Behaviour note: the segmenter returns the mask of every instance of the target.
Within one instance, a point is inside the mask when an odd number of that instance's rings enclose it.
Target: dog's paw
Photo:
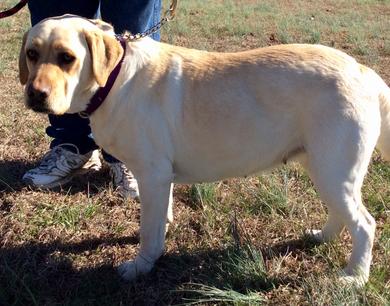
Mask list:
[[[118,268],[118,272],[121,278],[126,281],[131,281],[135,280],[138,274],[136,264],[134,261],[126,261],[128,262],[123,262]]]
[[[357,288],[362,288],[367,283],[368,279],[368,275],[363,274],[363,273],[356,275],[352,275],[347,272],[344,269],[340,275],[338,279],[341,284],[345,286],[349,286]]]
[[[341,284],[345,286],[351,286],[357,288],[362,288],[367,282],[367,281],[364,277],[358,276],[340,276],[339,279],[338,279]]]
[[[305,231],[305,234],[309,239],[314,241],[315,242],[321,243],[325,241],[322,231],[323,230],[311,229]]]
[[[121,278],[126,281],[131,281],[135,280],[138,276],[145,274],[151,271],[154,265],[154,263],[148,260],[141,256],[137,256],[135,260],[133,261],[127,261],[122,263],[118,268],[118,272]]]

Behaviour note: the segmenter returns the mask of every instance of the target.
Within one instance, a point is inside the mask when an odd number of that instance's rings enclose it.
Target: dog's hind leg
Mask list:
[[[327,221],[324,226],[321,230],[315,229],[311,229],[306,232],[307,236],[308,235],[314,240],[318,242],[326,242],[331,241],[339,237],[340,233],[341,233],[345,226],[344,224],[337,215],[336,213],[329,209],[329,206],[328,209],[328,217]]]
[[[379,127],[376,123],[363,125],[351,120],[342,119],[337,125],[328,125],[329,129],[323,129],[308,142],[307,148],[309,173],[323,201],[326,205],[330,214],[327,222],[322,231],[314,231],[315,236],[322,240],[330,239],[338,235],[345,225],[352,237],[352,253],[344,275],[341,279],[362,286],[368,279],[371,260],[375,228],[375,221],[362,204],[361,189],[364,177],[367,171],[369,161],[379,134]]]
[[[338,238],[345,226],[341,219],[338,217],[336,212],[327,207],[328,209],[328,215],[327,222],[321,230],[317,229],[307,229],[305,233],[309,237],[317,242],[327,242]],[[301,154],[296,161],[300,163],[309,173],[309,176],[313,179],[308,165],[308,161],[307,154]]]

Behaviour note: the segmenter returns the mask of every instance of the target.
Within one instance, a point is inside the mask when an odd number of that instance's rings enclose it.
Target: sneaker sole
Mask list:
[[[76,170],[71,174],[70,174],[61,180],[48,184],[44,185],[40,185],[36,184],[30,179],[23,179],[23,182],[30,187],[32,187],[44,189],[52,189],[56,188],[61,187],[67,184],[76,176],[85,174],[91,172],[95,172],[99,171],[101,167],[96,167],[99,165],[93,164],[89,167],[83,167],[77,170]]]
[[[40,185],[36,184],[30,179],[23,179],[23,182],[30,187],[45,189],[54,189],[54,188],[62,186],[68,183],[72,180],[74,175],[70,175],[65,178],[59,181],[54,182],[49,184],[44,185]]]

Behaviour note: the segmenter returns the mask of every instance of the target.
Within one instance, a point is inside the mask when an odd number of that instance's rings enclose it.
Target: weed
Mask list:
[[[229,289],[225,289],[225,290],[201,284],[187,284],[192,289],[185,289],[177,291],[183,293],[187,293],[194,295],[194,298],[183,298],[184,303],[178,305],[191,305],[223,303],[228,303],[234,305],[260,305],[266,300],[258,294],[253,292],[246,294],[242,294],[236,291]]]

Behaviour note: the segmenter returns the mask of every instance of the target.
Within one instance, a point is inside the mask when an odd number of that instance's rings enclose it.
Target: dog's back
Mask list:
[[[360,64],[344,53],[328,47],[308,45],[292,45],[276,46],[238,53],[210,53],[163,45],[162,50],[169,54],[171,71],[167,72],[162,79],[171,72],[170,78],[161,82],[164,86],[163,105],[171,136],[176,169],[176,179],[180,182],[209,181],[227,177],[247,175],[273,166],[292,157],[297,152],[302,153],[310,147],[310,139],[319,139],[324,126],[331,124],[336,130],[338,122],[352,120],[361,121],[370,111],[370,107],[376,103],[374,94],[366,94],[374,89],[366,81]],[[162,92],[157,88],[150,88],[156,92]],[[372,97],[374,101],[366,103]],[[172,78],[172,70],[176,76]]]

